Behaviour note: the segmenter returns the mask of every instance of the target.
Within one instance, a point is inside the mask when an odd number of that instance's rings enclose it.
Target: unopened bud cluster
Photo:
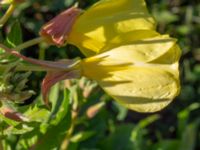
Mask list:
[[[10,100],[8,101],[21,102],[31,97],[34,93],[34,92],[29,90],[25,90],[27,81],[30,74],[30,72],[22,73],[15,73],[12,68],[5,72],[4,73],[0,78],[0,100],[5,101]]]

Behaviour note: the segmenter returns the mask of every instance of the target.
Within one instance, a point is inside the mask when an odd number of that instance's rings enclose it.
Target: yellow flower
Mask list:
[[[80,48],[80,49],[86,56],[90,56],[108,50],[107,45],[114,46],[123,42],[118,38],[126,36],[126,33],[132,33],[128,35],[132,37],[136,40],[147,37],[155,36],[155,32],[151,31],[155,29],[156,25],[154,20],[147,11],[145,1],[143,0],[101,0],[81,14],[81,10],[77,8],[73,7],[61,13],[42,27],[40,33],[40,34],[48,39],[56,45],[61,46],[65,44],[65,42],[70,43]],[[108,48],[113,48],[112,46]]]
[[[155,30],[156,24],[152,16],[148,13],[145,2],[144,0],[101,0],[88,9],[81,15],[77,19],[72,27],[72,30],[67,41],[72,44],[76,45],[86,56],[90,56],[108,50],[104,48],[117,36],[123,37],[127,33],[132,33],[131,36],[135,36],[136,41],[140,31],[149,30]],[[117,42],[120,43],[120,41]]]
[[[40,65],[47,68],[49,70],[42,84],[42,91],[46,104],[48,100],[48,93],[51,87],[57,82],[66,79],[78,78],[84,76],[97,81],[102,88],[114,99],[129,109],[141,112],[153,112],[161,110],[166,106],[179,94],[180,86],[178,64],[180,54],[180,50],[175,39],[171,38],[167,35],[159,35],[157,36],[130,42],[114,48],[110,50],[97,55],[80,60],[64,60],[57,62],[35,60],[24,56],[1,45],[0,46],[9,53],[21,58],[32,63]]]
[[[178,94],[180,89],[179,80],[178,62],[180,55],[180,49],[176,44],[176,40],[168,37],[169,36],[158,36],[153,38],[142,40],[118,47],[104,53],[86,59],[82,61],[82,74],[91,79],[96,80],[103,89],[112,97],[121,104],[130,109],[140,112],[153,112],[158,111],[162,109],[170,103]]]
[[[48,72],[42,84],[42,91],[44,99],[47,103],[49,89],[57,82],[66,79],[77,78],[84,76],[97,81],[102,88],[114,99],[129,109],[141,112],[153,112],[161,110],[171,102],[178,94],[180,89],[178,63],[180,55],[180,50],[175,39],[171,38],[167,35],[161,35],[155,31],[156,24],[154,20],[148,13],[144,0],[101,0],[80,15],[80,10],[76,8],[72,8],[62,13],[45,25],[42,29],[40,33],[54,44],[61,46],[66,42],[73,44],[78,47],[88,58],[81,60],[71,60],[55,62],[41,61],[28,58],[15,51],[6,48],[0,45],[4,49],[9,53],[35,64],[48,68]]]

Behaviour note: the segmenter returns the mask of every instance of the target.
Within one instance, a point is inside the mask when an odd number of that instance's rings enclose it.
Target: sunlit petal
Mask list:
[[[76,21],[69,36],[69,42],[79,47],[84,54],[88,56],[97,53],[101,52],[101,51],[107,44],[109,42],[114,38],[118,36],[122,35],[126,33],[138,30],[155,30],[156,24],[152,16],[148,12],[144,0],[118,0],[117,2],[114,0],[101,0],[84,12]]]
[[[95,56],[86,59],[82,62],[83,74],[88,77],[98,81],[101,87],[112,97],[127,108],[141,112],[151,112],[158,111],[162,109],[170,103],[178,94],[180,89],[178,65],[178,61],[180,56],[180,49],[176,44],[176,40],[168,37],[169,36],[158,36],[156,37],[138,41],[131,44],[123,45],[119,47]]]

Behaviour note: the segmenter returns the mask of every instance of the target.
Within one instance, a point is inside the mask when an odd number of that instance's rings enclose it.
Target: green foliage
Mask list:
[[[63,150],[68,148],[70,150],[161,150],[196,150],[200,149],[199,136],[200,121],[199,117],[200,109],[200,104],[199,100],[200,94],[200,67],[199,63],[200,59],[200,3],[196,0],[190,1],[182,0],[157,0],[147,1],[149,9],[158,21],[158,30],[162,33],[167,33],[177,38],[182,50],[182,57],[180,65],[182,86],[181,93],[174,102],[166,109],[156,114],[139,114],[128,110],[112,101],[110,97],[100,90],[95,83],[84,78],[79,80],[66,81],[56,85],[52,89],[49,98],[50,104],[47,108],[42,100],[39,86],[44,75],[43,73],[31,73],[17,72],[17,65],[25,63],[6,54],[0,48],[0,66],[9,66],[2,70],[0,68],[0,90],[1,106],[20,113],[21,121],[13,120],[0,113],[0,149],[9,150],[13,149],[20,150],[32,149],[39,150]],[[45,22],[66,8],[78,2],[81,8],[87,8],[98,0],[46,0],[42,1],[36,0],[30,0],[19,6],[14,15],[9,21],[7,27],[1,30],[0,37],[0,41],[10,47],[13,48],[25,41],[37,36],[40,28]],[[32,57],[53,60],[67,58],[73,58],[77,56],[83,57],[75,46],[68,45],[64,48],[50,47],[44,45],[28,48],[24,54]],[[90,117],[88,110],[100,102],[106,104],[96,110],[92,108],[94,116]],[[15,98],[9,97],[7,101],[2,98],[6,91],[8,95]],[[33,95],[35,90],[38,95]],[[48,49],[48,53],[44,49]]]
[[[22,41],[22,33],[20,23],[17,21],[16,21],[12,24],[11,29],[8,35],[7,34],[7,38],[6,40],[8,44],[12,47],[14,47],[22,43],[23,39]]]

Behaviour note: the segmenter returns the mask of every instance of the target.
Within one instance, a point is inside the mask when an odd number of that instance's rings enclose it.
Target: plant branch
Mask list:
[[[6,12],[0,20],[0,27],[2,27],[7,21],[12,14],[16,7],[16,3],[15,5],[14,3],[10,5]]]
[[[44,39],[43,37],[39,37],[34,39],[33,39],[23,43],[14,48],[16,51],[19,51],[26,48],[30,47],[39,43],[45,40]]]
[[[30,64],[19,64],[18,66],[17,64],[16,71],[45,71],[43,72],[47,71],[51,71],[53,69],[49,68],[46,68]],[[0,65],[0,72],[4,72],[7,68],[14,66],[11,64],[7,64],[5,65]]]

